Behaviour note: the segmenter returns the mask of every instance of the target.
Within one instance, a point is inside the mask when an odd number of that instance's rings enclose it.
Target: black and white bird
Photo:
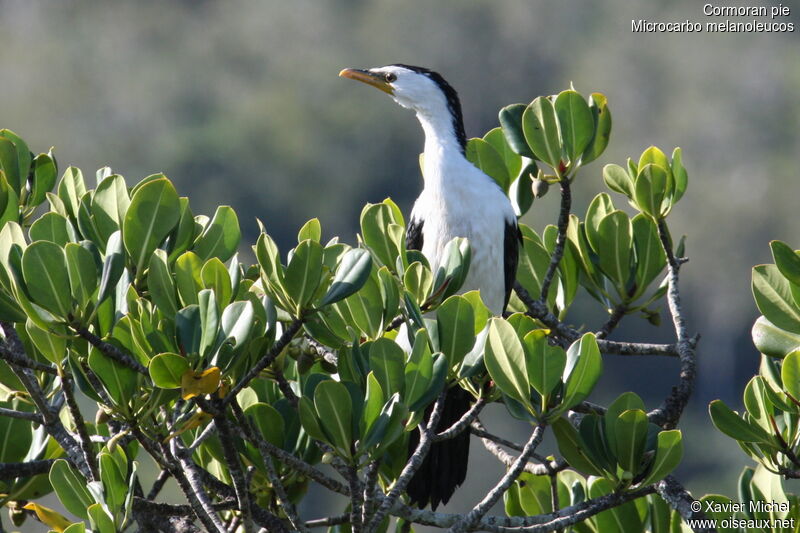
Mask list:
[[[470,268],[461,292],[479,289],[483,301],[494,315],[501,315],[506,307],[515,277],[521,237],[512,203],[496,182],[465,158],[466,139],[460,102],[456,91],[440,74],[425,68],[398,64],[378,68],[341,70],[340,76],[363,82],[387,93],[401,106],[414,111],[425,133],[423,174],[424,186],[413,207],[407,231],[407,248],[422,251],[434,272],[442,260],[444,246],[455,237],[467,238],[471,248]],[[427,457],[407,488],[411,501],[423,507],[429,503],[434,510],[440,502],[446,503],[466,477],[470,435],[466,431],[456,438],[434,444]],[[458,420],[470,407],[471,396],[459,386],[449,388],[438,430],[444,430]],[[417,440],[412,437],[409,449],[413,452]]]

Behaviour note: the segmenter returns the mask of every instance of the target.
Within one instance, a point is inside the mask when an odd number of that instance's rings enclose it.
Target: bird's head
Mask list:
[[[339,76],[365,83],[387,93],[401,106],[414,110],[420,116],[443,118],[448,117],[453,127],[453,132],[462,146],[465,142],[462,113],[459,99],[457,93],[449,83],[438,73],[425,68],[401,64],[393,64],[388,66],[366,69],[345,69],[340,72]]]

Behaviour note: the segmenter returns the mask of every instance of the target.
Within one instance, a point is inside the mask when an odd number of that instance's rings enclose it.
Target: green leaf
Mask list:
[[[204,261],[212,257],[216,257],[223,262],[228,261],[237,251],[241,238],[241,233],[238,218],[234,210],[228,206],[219,206],[210,222],[206,225],[205,229],[196,242],[193,248],[194,252]]]
[[[170,233],[178,222],[180,215],[180,203],[174,187],[166,178],[160,178],[149,182],[137,189],[126,212],[122,226],[123,241],[126,249],[133,262],[137,279],[140,278],[151,255]]]
[[[800,349],[800,334],[792,333],[777,327],[762,316],[757,319],[753,326],[751,333],[754,345],[763,354],[771,357],[782,358],[787,354],[795,350]]]
[[[280,448],[284,446],[286,431],[285,422],[283,417],[276,408],[266,403],[259,402],[249,406],[244,410],[244,414],[249,418],[264,439],[268,442]],[[268,456],[264,460],[272,460]]]
[[[781,366],[781,377],[784,389],[786,393],[796,400],[800,400],[800,351],[793,351],[786,355]]]
[[[95,291],[98,287],[98,276],[97,263],[93,254],[88,248],[80,244],[72,243],[67,243],[65,247],[65,255],[72,295],[80,308],[84,308],[90,300]]]
[[[601,247],[600,238],[600,224],[605,217],[615,211],[611,197],[605,193],[601,193],[594,198],[587,209],[585,224],[586,237],[592,249],[599,254],[603,251]]]
[[[69,242],[74,242],[78,239],[75,231],[70,222],[63,216],[56,213],[50,212],[44,214],[31,225],[29,232],[31,241],[44,240],[50,241],[62,246]]]
[[[112,519],[101,504],[97,503],[89,506],[87,509],[92,530],[101,533],[115,533],[117,530]]]
[[[51,362],[60,367],[67,353],[67,344],[66,331],[64,327],[55,327],[51,330],[45,330],[40,328],[29,318],[25,324],[26,331],[31,340],[39,351]]]
[[[636,298],[645,292],[647,288],[663,270],[666,265],[666,256],[657,233],[657,229],[654,221],[640,213],[632,219],[633,239],[636,268],[636,291],[632,298]]]
[[[62,177],[58,187],[58,196],[62,201],[68,213],[73,219],[77,219],[79,209],[82,197],[87,193],[81,170],[74,167],[68,167]]]
[[[73,470],[67,461],[63,459],[58,459],[53,464],[49,473],[49,479],[61,503],[70,513],[83,519],[88,519],[87,508],[95,502],[86,488],[86,480]]]
[[[506,168],[510,181],[514,181],[520,173],[522,166],[522,159],[510,146],[501,128],[497,127],[491,130],[484,135],[483,139],[493,147],[501,157]]]
[[[601,220],[598,230],[598,251],[600,266],[605,274],[615,283],[621,295],[626,295],[626,289],[631,273],[631,255],[632,227],[630,219],[624,212],[618,210],[612,212]]]
[[[364,242],[382,264],[393,270],[395,269],[396,259],[401,252],[403,243],[391,238],[388,227],[393,224],[403,225],[401,219],[391,206],[386,203],[368,204],[362,211],[360,220],[362,235]]]
[[[120,228],[130,204],[130,200],[124,177],[117,175],[110,175],[101,181],[94,193],[90,210],[96,226],[99,237],[104,244],[109,236]]]
[[[653,164],[647,164],[640,168],[634,183],[634,198],[639,209],[644,213],[656,219],[662,218],[663,213],[662,204],[670,191],[670,185],[669,176],[666,170],[660,166]]]
[[[222,341],[232,339],[231,346],[233,350],[237,350],[242,347],[248,339],[253,326],[254,309],[251,301],[237,301],[228,305],[223,312],[220,319],[220,337]]]
[[[550,99],[543,97],[538,97],[524,110],[522,121],[525,138],[536,158],[546,163],[558,172],[561,161],[561,134],[554,106]]]
[[[509,174],[502,156],[498,152],[492,145],[480,138],[471,138],[467,143],[465,153],[465,157],[478,168],[494,180],[504,191],[508,191],[511,181]]]
[[[591,110],[582,96],[574,90],[567,90],[560,93],[557,97],[554,105],[558,120],[565,150],[571,164],[575,164],[588,146],[594,135],[594,121]]]
[[[682,152],[680,148],[675,148],[672,155],[672,171],[674,182],[674,188],[672,200],[673,204],[678,202],[682,197],[686,190],[688,185],[688,175],[682,163]]]
[[[4,173],[10,186],[18,196],[20,194],[22,181],[20,175],[18,155],[15,145],[12,140],[0,135],[0,168]]]
[[[384,394],[390,396],[396,393],[403,394],[404,382],[404,374],[405,354],[400,346],[395,342],[387,338],[380,338],[371,345],[369,352],[369,364],[371,369],[379,383]]]
[[[214,291],[208,289],[204,289],[198,293],[200,319],[201,323],[201,336],[199,348],[200,355],[204,357],[216,346],[219,333],[219,312]]]
[[[560,381],[566,365],[566,353],[559,347],[549,346],[545,330],[535,330],[528,333],[523,339],[523,345],[525,350],[530,382],[533,387],[540,395],[545,396],[549,395]]]
[[[651,484],[659,481],[674,470],[681,462],[683,455],[683,449],[682,434],[680,430],[659,431],[655,457],[651,465],[649,474],[646,479],[641,482],[642,486]]]
[[[577,431],[568,421],[563,418],[558,418],[552,424],[553,432],[556,438],[559,450],[564,459],[575,469],[585,474],[599,476],[603,475],[602,469],[594,464],[590,458],[583,452],[581,442]]]
[[[645,405],[639,396],[632,392],[625,392],[618,397],[608,408],[604,417],[605,429],[605,437],[611,450],[617,450],[617,442],[615,429],[618,418],[623,412],[630,410],[645,410]]]
[[[758,265],[752,269],[752,289],[757,306],[766,319],[778,327],[793,333],[800,334],[800,311],[791,293],[790,283],[780,272],[776,265]]]
[[[221,308],[230,303],[232,296],[232,286],[229,271],[217,257],[212,257],[203,266],[201,270],[201,279],[204,288],[211,289],[215,292],[217,304]]]
[[[514,152],[520,155],[531,159],[535,157],[527,143],[523,131],[523,115],[527,107],[526,105],[521,103],[507,106],[501,109],[499,113],[499,121],[501,125],[503,133],[509,145]]]
[[[643,410],[636,409],[625,411],[619,415],[615,423],[614,432],[616,444],[615,454],[620,467],[634,475],[638,473],[641,468],[641,463],[645,448],[648,429],[648,422],[647,415]]]
[[[298,412],[301,424],[303,428],[312,438],[326,443],[328,440],[320,425],[313,403],[309,398],[304,396],[299,399],[298,406]]]
[[[404,370],[404,401],[411,411],[418,411],[421,406],[418,402],[423,398],[431,387],[433,378],[434,359],[429,346],[427,332],[424,328],[416,332],[410,356]]]
[[[176,288],[169,267],[167,253],[163,250],[156,250],[150,258],[147,277],[147,283],[151,298],[153,302],[161,311],[165,317],[174,317],[178,310]]]
[[[138,374],[133,370],[104,355],[99,350],[92,348],[89,354],[88,362],[89,366],[103,384],[108,394],[117,406],[122,406],[133,400],[138,390]]]
[[[117,284],[125,269],[125,258],[122,240],[120,232],[116,232],[109,237],[106,247],[106,255],[103,264],[100,283],[97,300],[98,307],[114,291]]]
[[[104,490],[105,502],[113,513],[119,511],[125,501],[128,489],[125,475],[121,470],[114,457],[109,453],[105,451],[99,454],[98,459],[100,475]]]
[[[22,270],[27,288],[33,301],[44,308],[62,318],[66,319],[70,314],[72,307],[69,278],[64,251],[61,247],[51,241],[37,241],[30,245],[24,252],[22,258]]]
[[[333,280],[327,292],[318,305],[322,307],[339,301],[353,294],[363,287],[369,277],[372,267],[372,258],[368,251],[363,249],[350,249],[342,255]]]
[[[473,347],[475,343],[475,335],[474,328],[475,318],[472,306],[467,299],[459,295],[452,295],[437,310],[436,320],[438,325],[439,349],[447,357],[448,365],[452,367],[460,364],[464,357]]]
[[[562,402],[562,407],[568,409],[583,401],[591,392],[602,373],[602,360],[594,333],[587,333],[572,345],[567,353],[568,358],[564,376],[565,390]]]
[[[800,256],[786,244],[780,241],[774,240],[770,242],[772,254],[776,265],[781,274],[792,283],[796,285],[800,285]]]
[[[309,239],[319,243],[321,240],[321,225],[318,218],[314,218],[307,221],[301,228],[298,233],[298,244],[303,241]]]
[[[191,366],[185,357],[174,353],[162,353],[155,356],[151,359],[148,367],[150,376],[154,384],[158,387],[165,389],[175,389],[181,387],[181,378],[187,371],[191,370]]]
[[[295,304],[297,313],[300,313],[310,302],[319,285],[322,273],[322,262],[323,250],[321,245],[315,241],[305,240],[297,246],[286,270],[285,277],[285,285],[288,294]]]
[[[772,444],[772,437],[768,434],[760,427],[743,419],[735,412],[730,409],[720,400],[713,400],[709,406],[709,411],[713,424],[723,433],[739,441],[766,444]]]
[[[7,463],[13,463],[22,462],[28,453],[33,441],[33,426],[31,422],[21,419],[0,416],[0,462]],[[0,401],[0,407],[20,411],[29,412],[33,410],[31,406],[27,403],[17,399],[7,401]]]
[[[429,269],[420,262],[416,261],[410,264],[406,269],[403,278],[403,284],[408,292],[413,296],[415,301],[420,305],[426,301],[433,285],[433,276]]]
[[[609,142],[612,125],[612,117],[607,105],[607,100],[604,94],[598,93],[591,93],[589,101],[589,106],[592,114],[594,125],[594,132],[593,137],[582,156],[582,164],[586,164],[598,158],[604,151]]]
[[[197,294],[203,288],[201,274],[203,264],[199,257],[191,251],[182,254],[176,261],[174,267],[175,279],[176,285],[181,302],[185,305],[195,304],[198,303]]]
[[[620,166],[615,164],[609,164],[603,167],[603,178],[606,185],[612,190],[626,196],[630,199],[632,199],[634,195],[634,189],[633,180],[627,172],[627,171]]]
[[[362,415],[361,433],[363,436],[376,420],[379,416],[385,402],[385,397],[382,388],[375,375],[373,370],[366,376],[366,391],[364,408]]]
[[[489,327],[484,360],[489,373],[498,388],[505,394],[521,403],[530,410],[532,407],[530,401],[530,385],[528,381],[528,370],[523,347],[511,324],[500,318],[492,318],[489,322]]]
[[[34,174],[31,195],[28,201],[28,205],[33,206],[37,206],[45,201],[47,193],[52,190],[56,182],[57,176],[57,169],[51,154],[42,154],[35,157],[33,161]]]
[[[314,404],[323,430],[328,438],[326,440],[334,446],[344,457],[350,457],[351,453],[352,432],[351,409],[351,398],[345,386],[339,382],[328,380],[317,385],[314,395]]]

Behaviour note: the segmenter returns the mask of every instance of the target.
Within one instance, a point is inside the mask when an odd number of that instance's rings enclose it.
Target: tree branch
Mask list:
[[[297,318],[284,330],[280,338],[274,343],[270,349],[229,392],[222,402],[221,407],[224,407],[231,403],[238,393],[244,388],[264,369],[269,366],[300,330],[304,322],[303,318]]]
[[[659,425],[665,429],[671,429],[676,427],[682,413],[689,400],[693,391],[696,374],[696,362],[694,345],[688,335],[685,320],[682,312],[679,288],[679,271],[682,261],[674,256],[667,227],[664,221],[660,220],[658,224],[658,231],[662,246],[667,256],[668,278],[667,300],[672,318],[677,340],[676,347],[681,365],[678,385],[673,388],[670,394],[658,408],[647,414],[650,421]]]
[[[86,463],[92,476],[89,481],[96,481],[100,480],[100,476],[95,454],[92,445],[89,433],[86,427],[83,417],[80,412],[79,407],[75,398],[73,385],[70,377],[61,375],[62,389],[67,407],[73,420],[77,433],[76,439],[81,448]]]
[[[563,256],[567,238],[567,232],[571,207],[571,193],[569,180],[565,177],[560,181],[561,189],[561,203],[559,217],[557,225],[558,232],[555,246],[548,269],[543,279],[539,301],[546,306],[549,290],[555,275],[557,269]]]
[[[673,509],[678,512],[687,524],[689,520],[704,520],[708,518],[703,511],[693,511],[691,507],[695,500],[687,490],[672,476],[668,475],[654,486],[660,497]],[[705,528],[697,527],[692,529],[697,533],[715,532],[715,528]]]
[[[37,413],[33,412],[29,412],[21,411],[0,407],[0,416],[2,416],[19,419],[26,420],[40,425],[43,421],[42,417]]]
[[[605,339],[618,325],[627,312],[628,308],[627,304],[621,303],[613,308],[608,319],[601,327],[596,334],[597,339]]]
[[[99,337],[84,327],[80,327],[74,330],[83,338],[105,355],[118,363],[144,375],[148,375],[148,371],[144,366],[131,356],[124,352],[116,346],[108,342],[104,341]]]
[[[504,439],[485,431],[478,421],[471,426],[470,431],[481,439],[485,449],[493,455],[508,468],[512,466],[517,458],[502,449],[499,445],[505,446],[521,452],[524,448],[523,446]],[[551,461],[534,453],[531,457],[541,464],[536,464],[529,462],[524,465],[524,471],[536,475],[548,475],[559,472],[565,469],[569,466],[564,460]]]
[[[16,478],[30,477],[41,474],[48,473],[55,459],[42,460],[16,463],[0,463],[0,479],[7,480],[12,480]]]
[[[433,434],[433,442],[437,442],[454,438],[468,428],[471,423],[475,420],[486,405],[486,402],[484,398],[479,398],[465,414],[457,421],[447,429],[437,434]]]
[[[436,401],[427,424],[423,420],[419,425],[420,439],[416,449],[407,462],[400,475],[394,483],[392,488],[379,507],[366,529],[367,533],[374,532],[400,496],[405,490],[411,479],[426,457],[433,442],[433,434],[442,414],[446,393],[444,389]]]
[[[248,485],[245,480],[244,474],[240,460],[238,451],[234,448],[232,434],[224,410],[221,411],[214,421],[217,427],[225,461],[228,467],[228,472],[231,477],[238,504],[238,507],[242,514],[242,518],[243,528],[245,533],[253,533],[251,502]]]
[[[539,423],[535,428],[531,435],[522,452],[517,458],[510,468],[485,497],[477,504],[473,508],[470,512],[450,528],[450,533],[463,533],[473,528],[477,523],[501,497],[522,472],[529,459],[543,438],[545,423]]]
[[[176,468],[172,473],[188,500],[194,513],[203,524],[209,532],[227,533],[226,528],[216,513],[204,488],[197,467],[187,455],[187,450],[181,447],[178,438],[172,438],[170,442],[170,451],[180,464],[180,468]],[[166,447],[162,446],[162,452],[166,457],[167,453]]]

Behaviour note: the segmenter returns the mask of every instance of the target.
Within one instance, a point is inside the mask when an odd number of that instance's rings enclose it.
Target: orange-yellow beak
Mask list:
[[[366,70],[347,68],[349,69],[343,69],[339,74],[339,76],[351,79],[365,83],[391,95],[394,95],[394,89],[381,75],[370,72]]]

